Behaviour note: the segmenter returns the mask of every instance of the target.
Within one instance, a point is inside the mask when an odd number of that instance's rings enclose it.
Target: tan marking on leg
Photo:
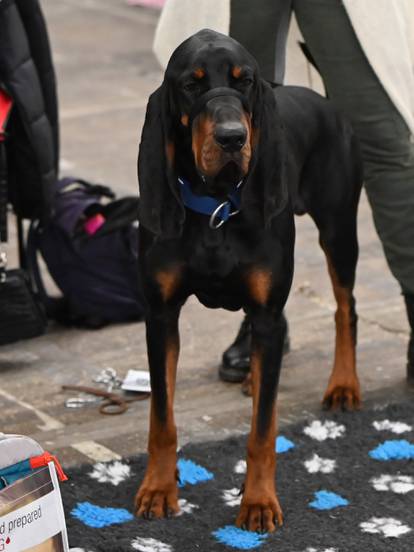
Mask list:
[[[248,281],[248,286],[251,297],[260,305],[264,306],[267,302],[270,294],[272,281],[272,274],[269,270],[255,269],[248,273],[247,279]]]
[[[168,408],[171,408],[171,413],[173,416],[173,406],[175,390],[176,378],[177,367],[179,354],[179,339],[178,335],[169,339],[167,343],[166,366],[167,385],[168,399]]]
[[[335,356],[333,370],[323,399],[323,403],[326,407],[334,409],[341,407],[349,409],[359,409],[361,402],[360,387],[356,369],[356,345],[352,325],[352,318],[353,314],[351,309],[352,301],[352,290],[345,288],[340,285],[337,275],[328,255],[327,256],[328,268],[337,305],[337,309],[335,315],[336,333]]]
[[[155,278],[160,287],[160,291],[164,301],[168,301],[174,294],[180,282],[181,272],[180,267],[176,266],[167,270],[163,270],[156,273]]]
[[[181,117],[181,124],[182,122],[183,126],[185,126],[187,127],[189,123],[189,118],[188,114],[183,114]]]
[[[253,404],[253,411],[251,429],[247,446],[247,469],[244,492],[240,509],[236,522],[237,526],[253,531],[275,531],[275,520],[279,525],[283,525],[283,516],[276,493],[275,484],[276,454],[275,450],[276,428],[276,405],[273,406],[270,424],[265,436],[260,436],[257,429],[258,419],[258,411],[262,358],[262,352],[254,351],[251,356],[251,377]]]
[[[167,396],[167,413],[165,422],[161,422],[157,416],[154,403],[151,399],[150,420],[150,427],[148,445],[149,458],[146,473],[135,499],[135,507],[138,516],[160,518],[179,511],[177,481],[178,477],[176,463],[177,465],[177,432],[174,418],[173,405],[175,390],[176,374],[179,349],[179,339],[177,334],[167,342],[166,361]]]
[[[168,514],[168,509],[175,513],[179,511],[178,500],[176,456],[177,440],[177,433],[171,408],[168,407],[166,424],[160,423],[155,412],[155,408],[152,403],[150,414],[150,430],[148,446],[148,463],[144,479],[135,498],[135,507],[138,516],[161,518]]]

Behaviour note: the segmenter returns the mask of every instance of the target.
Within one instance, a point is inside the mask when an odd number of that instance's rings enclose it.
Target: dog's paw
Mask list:
[[[351,383],[345,383],[333,382],[329,384],[322,401],[323,408],[327,410],[334,410],[339,409],[352,411],[353,410],[359,410],[361,407],[361,395],[358,380]]]
[[[273,532],[276,528],[276,522],[278,526],[283,526],[283,514],[277,498],[275,495],[266,499],[260,500],[260,503],[250,503],[246,495],[243,498],[240,508],[239,514],[236,520],[236,525],[237,527],[251,531],[260,532]]]
[[[148,481],[144,480],[135,498],[135,511],[137,516],[146,519],[169,517],[179,513],[180,509],[178,503],[178,491],[176,481],[168,485],[160,485],[155,481]]]

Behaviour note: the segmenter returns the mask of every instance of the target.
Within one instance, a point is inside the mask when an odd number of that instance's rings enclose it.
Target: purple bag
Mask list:
[[[109,323],[142,320],[144,315],[144,302],[140,287],[138,269],[138,197],[127,197],[116,200],[111,188],[93,184],[74,178],[64,178],[58,182],[53,204],[52,216],[45,227],[41,227],[37,221],[31,224],[28,242],[29,269],[40,297],[45,304],[48,316],[62,323],[93,327],[101,327]],[[63,297],[56,299],[47,294],[41,277],[36,254],[39,250],[56,284],[61,290]]]

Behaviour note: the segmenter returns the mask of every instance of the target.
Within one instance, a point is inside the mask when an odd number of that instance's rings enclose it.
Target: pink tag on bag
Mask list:
[[[94,235],[105,222],[105,218],[102,214],[98,213],[87,220],[84,225],[84,228],[86,232],[89,236]]]

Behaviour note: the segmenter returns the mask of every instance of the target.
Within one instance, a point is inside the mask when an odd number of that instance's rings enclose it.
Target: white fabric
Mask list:
[[[414,133],[414,0],[343,0],[344,5],[359,41],[369,62],[390,98],[406,122],[412,134]]]
[[[165,68],[172,53],[178,45],[191,35],[204,28],[208,28],[224,34],[229,34],[230,18],[230,0],[167,0],[165,4],[159,20],[154,39],[153,49],[159,62],[163,68]]]
[[[369,62],[390,98],[404,119],[412,134],[414,135],[414,0],[342,0],[359,41]],[[165,68],[174,49],[185,39],[202,28],[210,28],[228,35],[230,24],[230,0],[167,0],[160,18],[155,36],[154,51],[163,68]]]

